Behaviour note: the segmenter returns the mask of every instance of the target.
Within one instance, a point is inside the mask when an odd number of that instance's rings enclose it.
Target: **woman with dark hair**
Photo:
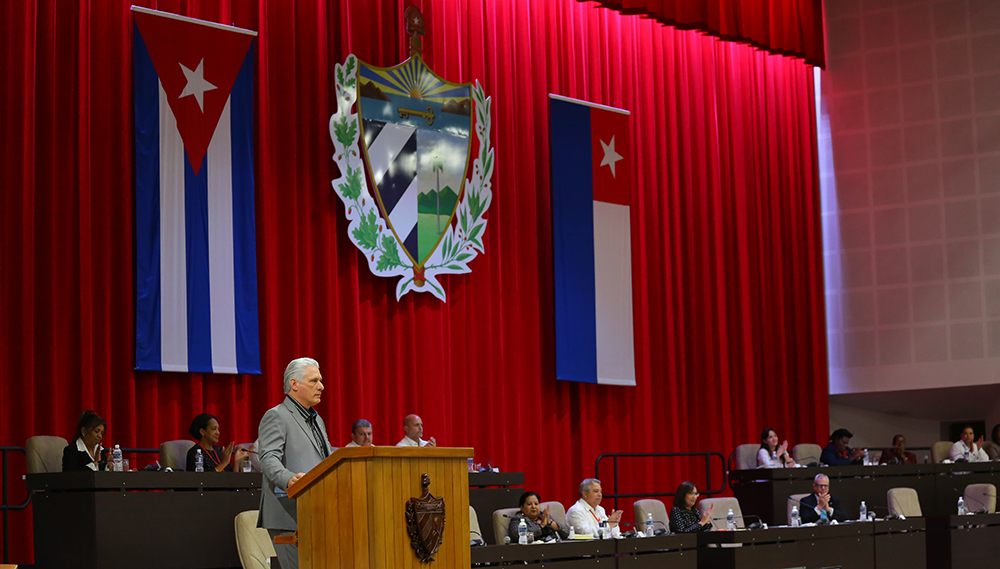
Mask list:
[[[62,470],[66,472],[90,470],[94,471],[105,470],[107,465],[107,451],[103,449],[101,443],[108,424],[92,410],[86,410],[80,415],[74,436],[69,445],[64,448],[62,462]]]
[[[567,539],[569,534],[568,529],[551,518],[548,506],[542,511],[540,507],[540,495],[534,492],[524,492],[519,499],[519,507],[521,511],[510,519],[508,527],[508,535],[515,544],[519,537],[519,527],[521,519],[525,519],[528,533],[533,535],[533,540],[537,541],[550,537],[555,537],[557,533],[561,539]]]
[[[195,458],[198,450],[200,449],[203,457],[203,466],[205,471],[233,471],[233,466],[231,459],[237,462],[248,456],[252,448],[248,450],[241,447],[235,450],[234,457],[234,442],[229,443],[225,448],[218,445],[220,438],[219,421],[215,416],[203,413],[195,417],[189,428],[189,434],[199,442],[188,451],[186,458],[186,471],[194,471],[196,467]]]
[[[680,484],[674,496],[673,507],[669,516],[671,533],[690,533],[710,530],[712,526],[711,513],[714,508],[714,503],[700,517],[695,507],[699,494],[697,488],[693,483],[686,481]]]
[[[758,467],[778,468],[795,467],[795,461],[787,454],[788,440],[783,441],[779,447],[778,442],[778,436],[775,430],[770,428],[765,428],[761,435],[761,445],[757,457],[757,463]]]

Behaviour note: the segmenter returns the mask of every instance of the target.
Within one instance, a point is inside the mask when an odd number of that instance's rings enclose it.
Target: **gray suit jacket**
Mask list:
[[[295,500],[287,496],[286,492],[289,480],[299,472],[305,473],[321,462],[324,458],[312,435],[311,429],[291,400],[286,396],[285,401],[265,412],[259,427],[259,461],[263,474],[262,490],[258,526],[269,529],[293,531],[297,529],[297,514]],[[320,416],[316,418],[331,453],[335,450],[328,440],[325,424]]]

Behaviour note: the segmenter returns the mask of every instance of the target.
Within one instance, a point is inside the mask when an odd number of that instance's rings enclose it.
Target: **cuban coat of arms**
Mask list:
[[[330,117],[329,128],[341,177],[332,181],[333,188],[344,203],[352,242],[363,252],[374,275],[399,278],[396,289],[397,300],[409,291],[430,292],[443,301],[447,299],[438,275],[470,272],[469,263],[484,251],[483,238],[487,222],[483,217],[492,200],[491,180],[494,154],[489,144],[491,99],[486,97],[479,83],[450,83],[433,72],[420,55],[419,38],[423,31],[423,17],[412,6],[406,13],[408,31],[413,32],[411,58],[394,67],[378,67],[364,63],[352,54],[335,67],[338,111]],[[478,151],[468,171],[473,152],[472,133],[477,137]]]

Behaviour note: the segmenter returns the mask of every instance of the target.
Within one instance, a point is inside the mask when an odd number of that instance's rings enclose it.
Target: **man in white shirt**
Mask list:
[[[576,534],[597,536],[600,522],[605,521],[604,537],[620,537],[619,523],[623,512],[615,509],[609,517],[600,505],[603,495],[600,481],[594,477],[581,482],[579,490],[580,498],[569,510],[566,517],[567,524],[573,527]],[[610,535],[606,534],[610,525]]]
[[[373,446],[372,437],[372,426],[370,422],[363,419],[358,419],[352,426],[352,431],[351,435],[352,441],[344,446],[349,447]]]
[[[434,437],[430,437],[426,442],[421,438],[423,433],[423,426],[422,419],[414,414],[405,416],[403,426],[405,435],[402,440],[397,443],[396,447],[436,447],[436,441]]]
[[[984,437],[981,436],[978,441],[974,442],[974,429],[970,426],[966,426],[963,430],[960,441],[956,442],[951,448],[950,453],[950,459],[953,461],[964,459],[969,462],[985,462],[989,461],[989,457],[982,448]]]

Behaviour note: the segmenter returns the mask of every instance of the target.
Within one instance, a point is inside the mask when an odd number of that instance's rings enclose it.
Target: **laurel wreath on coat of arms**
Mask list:
[[[364,253],[370,269],[375,275],[385,277],[400,276],[395,292],[397,300],[410,291],[429,292],[446,302],[446,294],[438,278],[442,274],[470,273],[469,263],[484,251],[483,239],[487,222],[484,216],[492,201],[491,179],[494,166],[494,152],[489,143],[492,97],[486,97],[478,80],[470,90],[474,104],[475,130],[480,150],[472,163],[471,176],[465,180],[453,214],[431,254],[421,262],[415,260],[403,250],[398,236],[388,226],[378,203],[369,192],[368,176],[360,145],[359,118],[354,105],[358,99],[359,81],[358,77],[359,59],[351,53],[343,63],[335,65],[336,94],[338,99],[338,111],[330,117],[329,128],[335,151],[334,158],[342,176],[332,181],[333,188],[345,205],[351,241]]]

